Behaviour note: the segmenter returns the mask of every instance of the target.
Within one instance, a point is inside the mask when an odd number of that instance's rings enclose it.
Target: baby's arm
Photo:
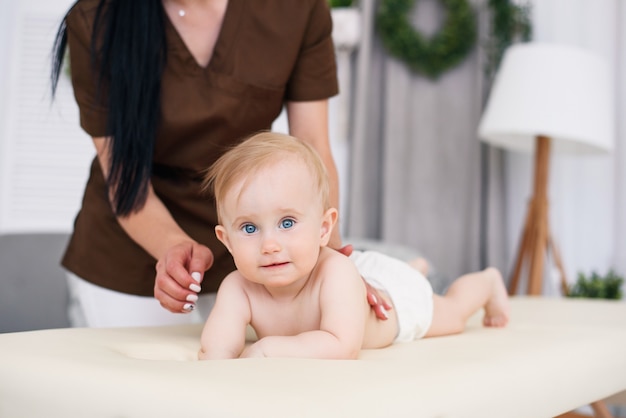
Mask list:
[[[353,359],[357,358],[362,345],[365,326],[365,318],[370,309],[366,304],[366,297],[365,286],[354,264],[342,255],[337,263],[337,258],[333,258],[333,262],[327,263],[318,271],[321,281],[319,299],[321,314],[321,320],[320,329],[306,332],[293,336],[269,336],[261,339],[243,352],[241,357],[288,357],[342,359]]]
[[[241,285],[243,279],[239,276],[237,272],[233,272],[224,279],[218,291],[215,304],[204,326],[201,337],[201,347],[197,357],[201,360],[238,358],[245,345],[245,335],[246,327],[250,321],[250,306],[245,292]]]

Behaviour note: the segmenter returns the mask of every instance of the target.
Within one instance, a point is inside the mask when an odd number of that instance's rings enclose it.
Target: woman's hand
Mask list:
[[[364,280],[366,288],[367,296],[367,300],[369,304],[371,309],[373,309],[375,313],[377,318],[381,320],[388,320],[388,315],[387,311],[392,310],[392,305],[388,304],[385,299],[381,297],[379,291]]]
[[[165,309],[175,313],[190,313],[195,307],[195,303],[198,299],[198,294],[201,289],[201,284],[204,272],[210,268],[213,263],[214,258],[210,249],[193,241],[188,241],[172,246],[156,264],[156,274],[154,292],[155,297]]]
[[[121,216],[117,218],[120,225],[129,237],[157,260],[154,295],[164,308],[175,313],[188,313],[194,309],[204,272],[210,268],[213,263],[213,254],[207,247],[197,243],[180,227],[167,208],[155,192],[151,183],[149,182],[146,201],[141,210],[125,216]],[[105,178],[107,178],[110,158],[109,137],[94,137],[93,140],[101,167]]]
[[[370,285],[368,282],[363,279],[366,287],[367,296],[367,300],[370,306],[374,311],[378,319],[383,320],[387,320],[388,316],[387,312],[393,307],[388,303],[386,302],[384,298],[382,298],[378,290]],[[337,250],[338,251],[348,257],[352,254],[353,250],[353,246],[349,244],[344,246]]]

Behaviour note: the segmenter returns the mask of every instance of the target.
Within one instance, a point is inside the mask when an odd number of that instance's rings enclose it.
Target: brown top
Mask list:
[[[205,275],[202,292],[216,291],[223,277],[234,268],[231,256],[215,237],[214,230],[217,219],[213,202],[199,194],[200,177],[197,173],[209,167],[228,147],[255,132],[269,128],[280,112],[285,101],[304,101],[326,99],[338,93],[334,49],[331,36],[332,22],[326,0],[229,0],[212,58],[206,68],[199,66],[168,19],[166,23],[168,58],[162,81],[162,117],[153,158],[154,168],[152,181],[155,191],[179,224],[191,237],[209,247],[215,255],[215,264]],[[153,296],[156,260],[130,239],[118,224],[107,198],[105,183],[98,161],[94,159],[75,228],[62,262],[64,267],[94,284],[125,293]],[[74,93],[80,109],[80,122],[83,129],[92,137],[105,136],[106,110],[96,104],[93,72],[90,63],[91,30],[98,0],[81,0],[66,19]]]

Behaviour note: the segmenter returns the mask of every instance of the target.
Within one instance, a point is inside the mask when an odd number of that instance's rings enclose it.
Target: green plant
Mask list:
[[[353,1],[354,0],[329,0],[329,3],[331,7],[349,7],[352,5]]]
[[[516,42],[528,42],[532,39],[531,7],[528,1],[522,4],[516,4],[509,0],[489,0],[488,3],[491,13],[490,36],[485,46],[486,52],[486,56],[485,73],[488,80],[492,79],[499,65],[505,50],[512,44]]]
[[[439,31],[429,38],[425,37],[417,31],[409,20],[409,15],[414,6],[416,0],[382,0],[376,19],[378,31],[383,42],[390,54],[404,61],[414,72],[422,74],[432,79],[436,79],[446,71],[460,63],[474,47],[477,34],[475,13],[467,0],[439,0],[447,13],[444,23]]]
[[[377,28],[384,45],[391,55],[404,61],[413,72],[422,74],[434,79],[461,62],[471,51],[476,43],[477,33],[475,13],[467,0],[439,0],[446,13],[446,18],[440,31],[429,38],[422,36],[412,25],[408,17],[417,0],[382,0],[377,15]],[[528,0],[522,4],[516,4],[511,0],[488,0],[490,15],[490,35],[484,46],[486,51],[485,75],[491,80],[500,62],[505,49],[515,42],[531,40],[532,28],[530,17],[531,8]]]
[[[621,288],[624,281],[624,277],[617,275],[612,269],[603,277],[593,271],[590,277],[588,277],[582,273],[578,273],[577,281],[567,294],[568,297],[577,297],[611,299],[622,299],[622,290]]]

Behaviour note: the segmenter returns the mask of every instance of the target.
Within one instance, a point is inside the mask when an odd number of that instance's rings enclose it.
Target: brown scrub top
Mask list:
[[[217,220],[213,200],[200,194],[200,172],[208,167],[229,147],[253,133],[270,128],[286,101],[309,101],[329,98],[338,92],[334,51],[331,35],[332,23],[327,0],[229,0],[212,58],[205,69],[198,65],[170,21],[166,19],[167,60],[162,80],[161,119],[153,159],[152,183],[155,191],[179,224],[192,238],[208,246],[214,253],[215,263],[204,275],[203,292],[216,291],[223,277],[235,268],[231,256],[215,237],[214,230]],[[63,266],[80,277],[99,286],[126,293],[153,296],[156,260],[132,240],[119,225],[109,203],[102,171],[96,157],[92,164],[80,211],[76,217],[74,230],[62,261]],[[80,125],[92,137],[106,136],[106,109],[97,104],[95,90],[96,75],[91,67],[90,52],[91,33],[98,0],[81,0],[72,10],[66,20],[74,92],[80,111]]]

